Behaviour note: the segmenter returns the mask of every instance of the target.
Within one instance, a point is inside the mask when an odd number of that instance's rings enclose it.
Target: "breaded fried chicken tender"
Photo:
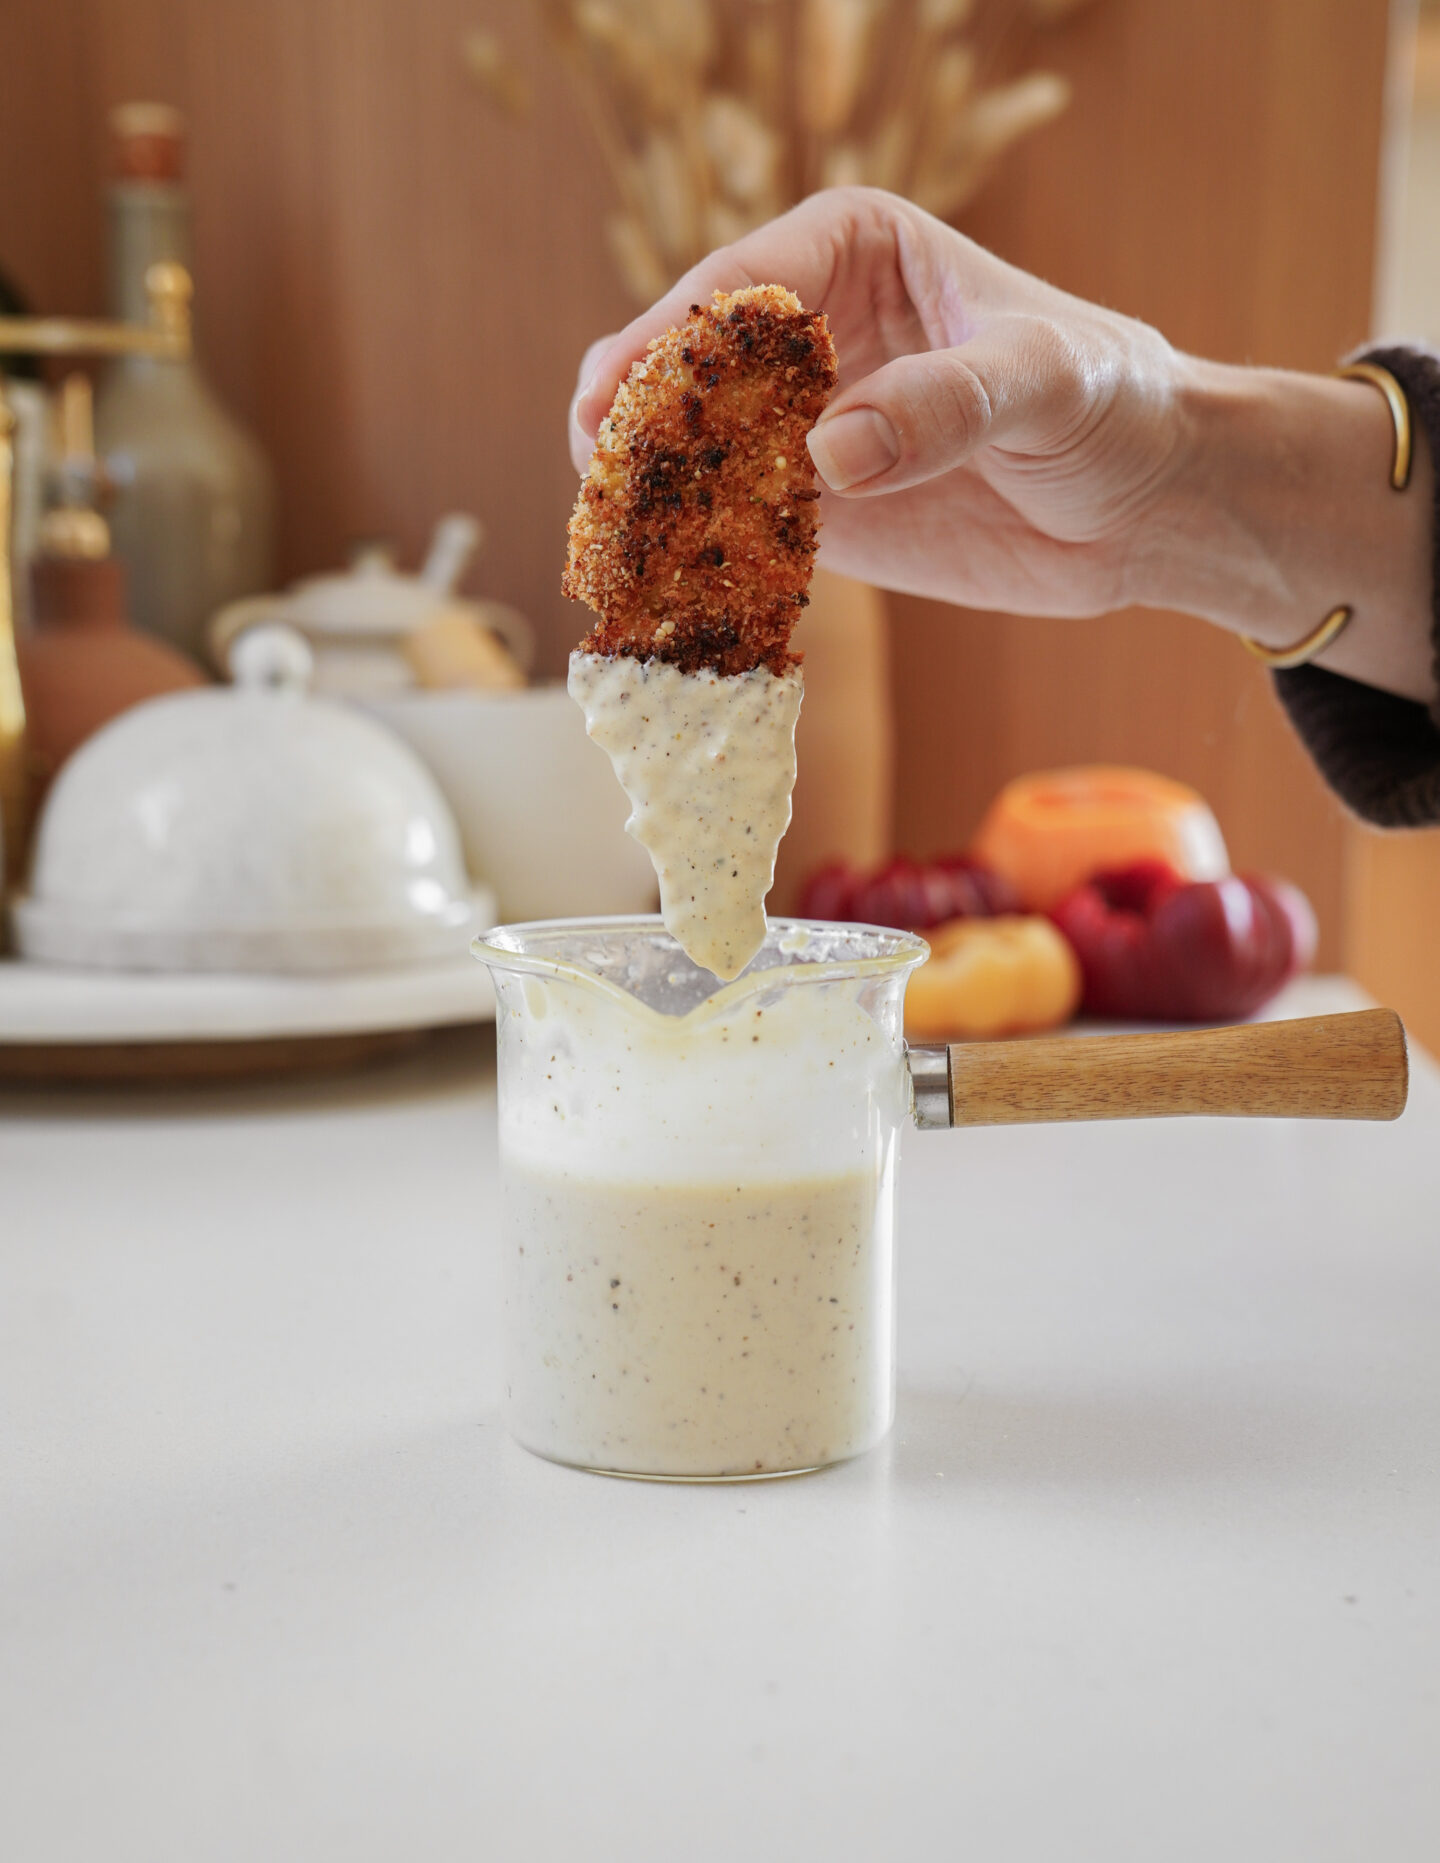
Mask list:
[[[836,385],[837,365],[826,317],[805,311],[794,293],[773,284],[715,295],[710,307],[692,306],[684,325],[651,342],[646,355],[632,367],[599,431],[596,447],[569,526],[569,557],[562,590],[591,607],[601,618],[580,646],[583,653],[663,660],[686,672],[743,673],[762,666],[779,675],[802,657],[789,649],[791,630],[807,602],[816,546],[818,490],[805,439]]]

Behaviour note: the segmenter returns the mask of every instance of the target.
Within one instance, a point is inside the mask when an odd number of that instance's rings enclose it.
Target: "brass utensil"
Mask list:
[[[180,359],[189,354],[191,279],[184,267],[168,262],[151,266],[145,280],[150,310],[148,325],[136,325],[87,319],[0,316],[0,354],[93,355],[142,354]],[[29,827],[29,776],[25,743],[25,712],[15,652],[13,569],[10,550],[14,421],[4,395],[4,377],[0,373],[0,844],[4,854],[0,888],[18,881],[23,870]]]

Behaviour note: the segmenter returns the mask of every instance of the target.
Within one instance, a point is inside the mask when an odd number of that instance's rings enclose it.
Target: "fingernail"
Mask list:
[[[807,444],[813,461],[823,481],[832,490],[843,491],[889,470],[899,458],[899,444],[890,421],[874,407],[858,407],[826,419],[810,431]]]

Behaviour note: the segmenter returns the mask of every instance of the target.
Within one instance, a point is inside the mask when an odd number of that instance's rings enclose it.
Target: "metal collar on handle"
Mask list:
[[[921,1130],[950,1129],[953,1123],[949,1048],[945,1045],[920,1045],[907,1047],[907,1058],[912,1084],[914,1120]]]

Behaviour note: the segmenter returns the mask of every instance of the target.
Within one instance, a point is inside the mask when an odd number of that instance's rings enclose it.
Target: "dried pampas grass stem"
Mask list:
[[[634,298],[648,303],[713,246],[735,239],[818,186],[864,183],[902,192],[945,218],[960,212],[1005,150],[1064,111],[1070,94],[1066,79],[1048,71],[1024,71],[1028,38],[1070,17],[1086,0],[532,0],[570,74],[619,201],[607,229],[616,266]],[[468,68],[499,108],[518,116],[530,106],[530,87],[491,33],[476,31],[463,42]]]

